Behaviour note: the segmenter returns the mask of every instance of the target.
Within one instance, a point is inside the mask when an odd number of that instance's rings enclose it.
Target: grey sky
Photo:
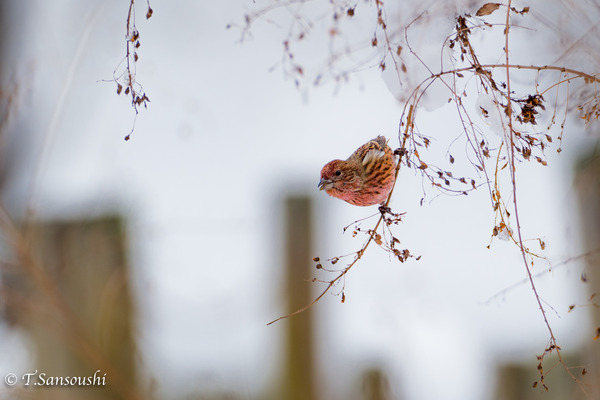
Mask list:
[[[244,9],[255,7],[252,2],[151,1],[155,15],[146,22],[144,2],[139,3],[137,27],[141,34],[137,78],[152,101],[140,112],[131,141],[123,142],[134,118],[126,97],[116,95],[116,84],[105,83],[124,54],[126,6],[123,2],[33,1],[13,3],[11,62],[6,62],[21,88],[21,104],[10,126],[11,143],[22,151],[5,200],[17,214],[25,198],[41,218],[74,218],[116,209],[128,219],[140,317],[139,338],[144,371],[158,380],[162,393],[185,392],[208,387],[230,388],[253,398],[272,382],[282,349],[280,324],[266,327],[266,323],[281,314],[281,200],[288,193],[307,193],[316,199],[318,220],[317,255],[326,258],[357,251],[363,241],[342,234],[342,227],[376,211],[351,206],[316,191],[320,168],[330,159],[347,157],[359,145],[378,134],[386,135],[396,147],[400,108],[375,67],[340,87],[330,84],[301,94],[277,67],[282,49],[276,27],[258,21],[251,38],[240,44],[240,32],[225,25],[243,20]],[[320,324],[318,334],[323,383],[339,382],[339,377],[357,374],[366,364],[388,367],[393,388],[411,399],[481,399],[488,395],[496,363],[507,358],[533,361],[547,343],[548,335],[529,287],[525,284],[484,305],[491,296],[526,277],[516,246],[497,240],[487,250],[494,221],[487,190],[479,190],[464,198],[430,195],[420,207],[424,183],[418,173],[404,168],[391,207],[406,214],[404,222],[394,229],[404,245],[422,259],[399,264],[375,246],[346,278],[346,303],[327,295],[316,306]],[[565,135],[563,154],[549,153],[549,166],[521,165],[518,176],[525,238],[541,236],[548,244],[547,256],[555,263],[579,253],[571,166],[581,142],[573,125]],[[560,316],[548,314],[563,347],[576,346],[588,321],[584,313],[566,314],[567,306],[584,298],[578,279],[580,266],[573,264],[539,279],[540,293]],[[452,118],[452,109],[445,106],[421,121],[421,131],[457,136],[458,129],[443,122]],[[0,365],[4,369],[28,364],[19,353]],[[342,399],[347,389],[333,383],[327,399]],[[549,264],[538,260],[534,272],[543,271]],[[431,374],[441,369],[432,386]]]

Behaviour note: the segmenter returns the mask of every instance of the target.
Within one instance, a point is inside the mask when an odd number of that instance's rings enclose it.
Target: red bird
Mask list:
[[[351,204],[359,206],[368,206],[385,202],[394,184],[395,176],[396,160],[393,152],[387,144],[386,137],[378,136],[357,149],[347,160],[334,160],[325,165],[321,172],[321,178],[318,186],[320,190],[325,190],[329,195],[346,201]]]

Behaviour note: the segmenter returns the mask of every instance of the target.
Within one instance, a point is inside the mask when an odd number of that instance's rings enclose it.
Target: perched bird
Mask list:
[[[384,202],[389,194],[394,184],[396,163],[395,155],[388,145],[385,137],[379,135],[357,149],[347,160],[333,160],[322,168],[320,181],[318,185],[320,190],[325,190],[329,195],[346,201],[351,204],[359,206],[368,206]]]

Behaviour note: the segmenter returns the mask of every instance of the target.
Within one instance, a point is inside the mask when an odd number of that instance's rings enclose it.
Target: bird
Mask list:
[[[321,171],[321,178],[318,185],[319,190],[325,190],[328,195],[335,197],[357,206],[368,206],[376,204],[383,204],[394,186],[396,163],[396,158],[385,137],[380,135],[358,148],[352,155],[345,160],[336,159],[326,164]]]

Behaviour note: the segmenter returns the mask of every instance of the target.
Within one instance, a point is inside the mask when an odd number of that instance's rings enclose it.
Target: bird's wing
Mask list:
[[[362,166],[366,166],[378,159],[385,157],[386,155],[385,151],[375,148],[371,148],[373,149],[368,150],[364,156],[362,160]]]

